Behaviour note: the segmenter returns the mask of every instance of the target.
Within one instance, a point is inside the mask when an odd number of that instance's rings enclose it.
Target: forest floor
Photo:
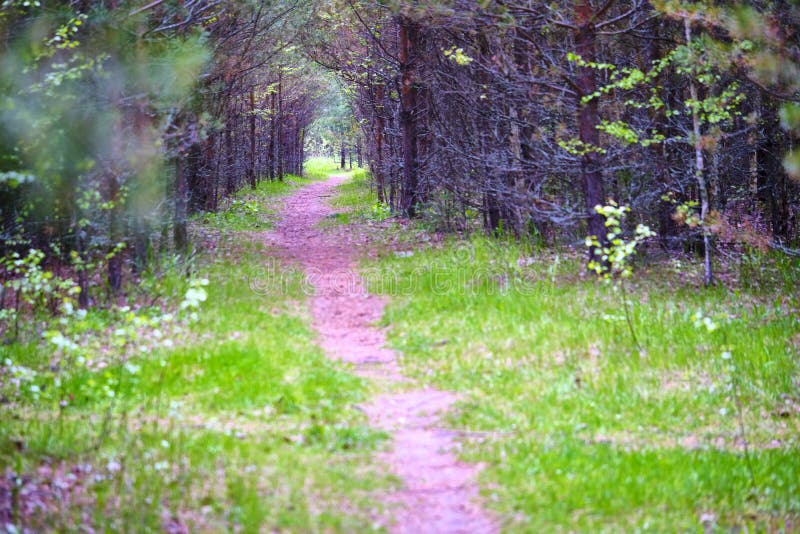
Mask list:
[[[395,351],[386,347],[385,333],[375,325],[382,319],[386,298],[369,294],[356,267],[359,252],[370,246],[367,234],[320,227],[320,223],[335,212],[329,201],[348,176],[336,175],[325,181],[315,182],[297,191],[285,200],[276,230],[268,239],[269,246],[275,248],[283,261],[303,266],[313,293],[310,304],[314,328],[319,335],[319,342],[329,357],[354,365],[355,373],[373,382],[373,397],[360,405],[373,426],[387,432],[391,443],[378,459],[402,481],[398,490],[385,497],[394,518],[388,521],[393,533],[489,533],[497,531],[496,525],[481,508],[476,477],[477,467],[457,460],[454,434],[441,419],[457,399],[456,394],[429,387],[421,388],[400,372]]]
[[[544,246],[475,233],[455,234],[437,231],[448,226],[433,213],[420,223],[394,218],[380,206],[364,172],[338,185],[331,202],[335,209],[320,226],[332,230],[314,239],[346,244],[338,254],[350,261],[357,250],[362,283],[371,293],[388,297],[381,321],[390,346],[396,349],[401,372],[426,388],[450,392],[443,425],[455,439],[459,459],[482,467],[478,474],[483,502],[504,532],[726,531],[794,532],[800,530],[800,261],[780,255],[745,255],[737,262],[721,256],[715,264],[719,281],[713,288],[703,289],[699,262],[690,255],[647,252],[634,261],[634,276],[623,285],[603,282],[586,273],[583,250],[567,246]],[[323,322],[323,345],[346,357],[348,339],[329,339]],[[317,311],[325,314],[325,297]]]
[[[192,258],[161,258],[126,291],[126,304],[22,323],[19,339],[0,344],[0,531],[295,532],[536,532],[705,531],[800,532],[800,261],[783,256],[751,254],[716,264],[720,284],[704,290],[698,261],[690,255],[659,256],[656,251],[638,257],[624,291],[586,274],[583,251],[564,246],[537,247],[514,239],[438,232],[434,213],[423,221],[403,221],[378,202],[364,169],[341,175],[332,161],[310,161],[305,174],[238,192],[218,213],[198,214],[191,227],[198,254]]]

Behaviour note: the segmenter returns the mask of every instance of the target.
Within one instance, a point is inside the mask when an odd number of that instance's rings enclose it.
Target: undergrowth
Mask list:
[[[314,181],[326,178],[338,171],[337,163],[333,159],[319,157],[307,160],[304,165],[302,177],[288,174],[281,180],[269,180],[265,179],[258,182],[255,189],[249,188],[243,188],[231,197],[224,200],[224,208],[216,212],[201,213],[198,218],[201,222],[218,230],[249,230],[254,231],[272,229],[275,216],[274,198],[288,193],[297,187]]]
[[[275,180],[271,181],[267,180],[260,181],[254,189],[246,188],[241,190],[231,197],[225,200],[223,209],[216,212],[209,212],[198,215],[198,219],[204,224],[219,230],[247,230],[254,231],[270,229],[273,225],[275,213],[269,201],[277,196],[286,194],[298,186],[308,183],[310,179],[287,174],[282,181]]]

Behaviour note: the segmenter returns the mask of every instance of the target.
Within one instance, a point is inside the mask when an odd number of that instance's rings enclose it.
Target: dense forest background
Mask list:
[[[286,173],[300,174],[306,149],[369,164],[380,200],[402,216],[427,218],[447,232],[482,226],[549,244],[580,242],[588,234],[607,242],[603,216],[594,209],[611,199],[632,209],[631,224],[647,223],[665,249],[706,252],[706,283],[713,281],[712,257],[716,249],[730,253],[777,248],[791,253],[798,240],[800,162],[797,153],[800,7],[793,1],[735,2],[620,1],[510,2],[262,2],[201,0],[186,2],[41,2],[6,0],[0,12],[2,51],[2,131],[0,135],[0,205],[3,255],[34,250],[77,275],[81,307],[116,294],[125,278],[140,271],[160,252],[188,253],[186,222],[191,212],[216,211],[223,197],[264,180],[281,180]]]

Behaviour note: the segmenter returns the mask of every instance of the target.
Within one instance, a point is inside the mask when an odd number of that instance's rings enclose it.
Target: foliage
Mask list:
[[[586,246],[593,249],[593,256],[600,259],[590,261],[588,268],[608,280],[618,277],[626,278],[632,276],[632,268],[631,261],[639,244],[656,235],[647,225],[637,224],[632,239],[626,240],[623,233],[623,222],[626,215],[631,210],[626,206],[620,206],[611,199],[606,206],[596,206],[595,210],[604,217],[608,232],[604,241],[605,245],[601,244],[597,236],[588,236],[585,242]]]
[[[729,48],[737,66],[746,69],[749,79],[783,96],[781,114],[784,118],[782,126],[795,135],[800,131],[800,122],[791,119],[793,109],[797,108],[797,96],[800,89],[799,79],[800,65],[795,48],[790,43],[800,24],[800,7],[794,1],[784,2],[737,3],[721,7],[705,1],[691,3],[675,0],[659,0],[653,4],[660,11],[669,17],[688,18],[710,29],[710,33],[726,32],[726,39],[706,37],[705,43],[715,49]],[[788,149],[783,162],[788,173],[797,180],[800,157],[793,149]]]
[[[301,174],[304,131],[314,118],[317,100],[330,86],[331,78],[318,70],[303,72],[308,62],[287,44],[309,12],[305,9],[288,9],[280,2],[260,7],[244,1],[220,2],[201,0],[186,9],[171,2],[156,2],[138,6],[112,4],[5,2],[0,7],[0,30],[5,46],[0,58],[0,230],[4,238],[0,255],[32,248],[43,251],[48,261],[71,270],[81,288],[80,307],[102,306],[120,297],[121,280],[139,275],[150,261],[191,254],[186,228],[190,212],[217,212],[245,183],[255,189],[259,182]],[[255,224],[259,218],[252,206],[241,204],[235,216]]]
[[[383,202],[377,202],[371,206],[371,213],[370,217],[377,221],[383,221],[391,217],[392,215],[391,209],[389,205]]]
[[[460,66],[466,66],[470,64],[474,59],[470,57],[465,54],[463,48],[453,46],[451,48],[443,50],[442,52],[445,57],[453,61]]]
[[[0,268],[4,270],[3,277],[9,279],[2,287],[3,292],[12,291],[16,304],[15,309],[6,308],[1,311],[11,314],[6,319],[13,317],[15,323],[18,314],[26,304],[33,313],[39,313],[49,310],[53,312],[60,311],[71,313],[75,302],[74,298],[81,290],[73,280],[55,276],[53,272],[44,270],[41,264],[45,257],[44,252],[31,248],[25,258],[15,251],[8,256],[0,259]]]

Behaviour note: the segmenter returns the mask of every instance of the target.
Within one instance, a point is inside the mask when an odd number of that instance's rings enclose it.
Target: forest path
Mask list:
[[[388,525],[390,532],[414,534],[495,533],[498,529],[496,523],[482,510],[475,478],[479,467],[459,462],[454,451],[456,444],[453,433],[442,426],[441,417],[457,399],[454,393],[430,389],[415,389],[409,379],[400,374],[395,351],[385,347],[385,333],[373,325],[382,317],[385,299],[368,293],[356,268],[357,247],[364,245],[354,233],[320,228],[318,223],[335,211],[325,200],[334,195],[334,188],[346,180],[347,176],[334,176],[325,181],[315,182],[298,190],[286,199],[276,230],[272,235],[283,259],[302,265],[314,293],[311,299],[311,313],[320,344],[329,357],[354,364],[358,374],[374,381],[382,391],[362,407],[372,425],[389,433],[393,443],[391,449],[381,453],[379,458],[402,482],[402,488],[383,499],[394,513],[394,521]],[[404,382],[403,392],[392,392],[395,386]]]

